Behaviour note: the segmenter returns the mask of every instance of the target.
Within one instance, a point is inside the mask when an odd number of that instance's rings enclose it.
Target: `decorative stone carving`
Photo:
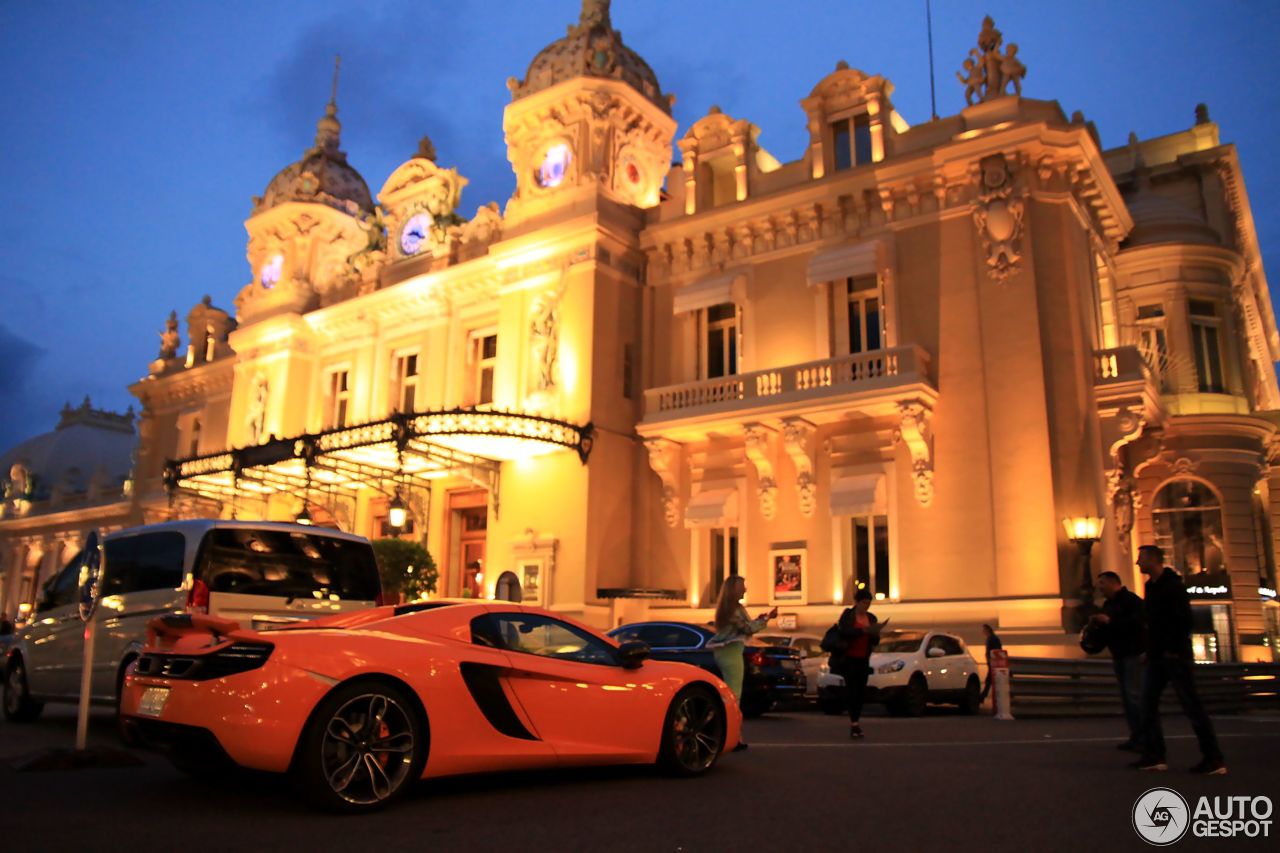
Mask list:
[[[530,389],[535,392],[553,390],[557,384],[556,378],[558,353],[559,314],[558,309],[559,297],[553,293],[547,293],[536,298],[531,305],[530,336]]]
[[[971,106],[975,101],[986,102],[1009,94],[1006,90],[1012,85],[1015,95],[1021,96],[1021,81],[1025,77],[1027,68],[1017,57],[1018,46],[1010,42],[1002,56],[1000,50],[1002,43],[1002,34],[995,26],[992,18],[986,15],[978,39],[979,48],[970,50],[970,58],[964,59],[962,71],[956,72],[958,80],[965,86],[966,103]]]
[[[984,247],[989,275],[997,281],[1004,281],[1017,269],[1021,261],[1020,246],[1024,213],[1023,199],[1014,197],[1014,177],[1005,155],[995,154],[982,159],[978,165],[979,173],[977,195],[973,210],[973,218]]]
[[[777,508],[777,485],[770,456],[769,441],[772,431],[758,423],[744,424],[745,438],[745,454],[754,466],[757,476],[757,492],[761,513],[765,519],[771,520],[775,517]]]
[[[1172,462],[1171,467],[1173,471],[1176,475],[1187,475],[1195,473],[1199,467],[1199,463],[1187,457],[1180,457]]]
[[[679,498],[679,463],[682,447],[679,443],[667,439],[657,438],[645,439],[645,446],[648,452],[650,465],[663,484],[662,501],[665,521],[670,527],[677,527],[681,518],[681,510]]]
[[[782,423],[784,448],[796,469],[798,501],[801,513],[806,517],[811,517],[816,507],[816,494],[817,490],[813,441],[816,430],[813,424],[801,418],[785,418]]]
[[[257,445],[266,441],[265,424],[269,388],[267,378],[259,373],[254,379],[250,392],[245,419],[247,441],[249,445]]]
[[[1107,500],[1111,507],[1116,530],[1120,537],[1126,537],[1133,527],[1136,483],[1134,479],[1118,467],[1108,472],[1108,483]]]
[[[896,404],[899,415],[899,424],[894,434],[895,443],[902,442],[906,444],[912,458],[915,497],[920,504],[927,507],[931,504],[934,492],[934,473],[932,452],[933,440],[930,426],[931,410],[918,401],[903,401]]]

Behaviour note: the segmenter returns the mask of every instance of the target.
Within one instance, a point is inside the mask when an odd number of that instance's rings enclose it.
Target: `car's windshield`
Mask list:
[[[918,650],[924,638],[924,634],[885,634],[875,651],[882,653],[888,652],[901,653],[913,652]]]

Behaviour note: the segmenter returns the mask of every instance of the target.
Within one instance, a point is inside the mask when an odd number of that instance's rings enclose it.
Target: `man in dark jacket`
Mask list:
[[[1112,656],[1114,670],[1119,685],[1123,708],[1129,730],[1129,739],[1118,745],[1119,749],[1137,752],[1142,751],[1140,720],[1142,667],[1141,656],[1144,649],[1145,616],[1143,600],[1127,588],[1118,574],[1106,570],[1098,575],[1098,585],[1104,596],[1103,612],[1093,617],[1093,621],[1105,627],[1107,646]]]
[[[1147,620],[1145,663],[1143,680],[1141,725],[1143,741],[1143,756],[1133,765],[1136,769],[1162,771],[1167,769],[1165,746],[1159,714],[1159,704],[1164,688],[1171,683],[1197,737],[1203,760],[1191,768],[1191,772],[1206,775],[1225,775],[1227,770],[1212,724],[1199,699],[1194,684],[1192,670],[1194,665],[1191,641],[1192,618],[1190,602],[1180,575],[1164,565],[1162,550],[1153,544],[1140,547],[1137,565],[1149,578],[1144,589]]]

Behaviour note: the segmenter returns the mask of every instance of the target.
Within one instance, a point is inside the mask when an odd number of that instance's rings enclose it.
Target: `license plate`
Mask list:
[[[140,715],[159,717],[169,697],[170,689],[163,687],[152,687],[145,689],[141,698],[138,709]]]

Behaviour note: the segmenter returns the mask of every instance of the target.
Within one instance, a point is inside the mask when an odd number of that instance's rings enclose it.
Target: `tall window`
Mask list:
[[[345,369],[331,370],[327,375],[326,388],[326,399],[325,428],[334,428],[347,426],[350,402],[349,371]]]
[[[1140,305],[1137,310],[1138,332],[1138,346],[1147,363],[1164,389],[1170,378],[1168,374],[1169,358],[1166,339],[1165,316],[1162,304]]]
[[[872,150],[869,114],[861,113],[851,117],[840,119],[831,123],[832,140],[834,157],[834,170],[839,171],[872,161]]]
[[[737,307],[732,303],[724,303],[706,308],[705,354],[706,378],[716,378],[732,375],[738,373],[737,358],[738,328]]]
[[[882,347],[881,301],[877,275],[848,278],[846,282],[846,296],[848,307],[848,318],[849,350],[851,354],[875,351]]]
[[[418,369],[418,356],[417,352],[407,353],[398,354],[393,358],[392,371],[392,383],[391,394],[395,410],[401,412],[416,412],[416,394],[419,374]]]
[[[851,519],[852,573],[854,592],[865,588],[877,599],[889,598],[890,593],[890,557],[888,519],[886,515],[855,516]]]
[[[1216,573],[1225,570],[1225,550],[1221,509],[1217,498],[1211,490],[1200,482],[1192,480],[1175,480],[1162,488],[1156,495],[1152,512],[1155,531],[1155,543],[1163,548],[1170,565],[1185,577],[1200,572]]]
[[[1219,340],[1219,322],[1213,302],[1192,299],[1189,303],[1192,337],[1200,392],[1223,393],[1225,389],[1223,378]]]
[[[709,606],[716,601],[721,587],[728,576],[739,574],[738,561],[739,552],[738,531],[734,526],[729,528],[713,529],[711,533],[711,583],[710,594],[706,602]]]
[[[497,361],[498,338],[496,331],[474,332],[470,339],[470,349],[469,358],[472,372],[469,405],[487,405],[493,402],[494,377]]]

